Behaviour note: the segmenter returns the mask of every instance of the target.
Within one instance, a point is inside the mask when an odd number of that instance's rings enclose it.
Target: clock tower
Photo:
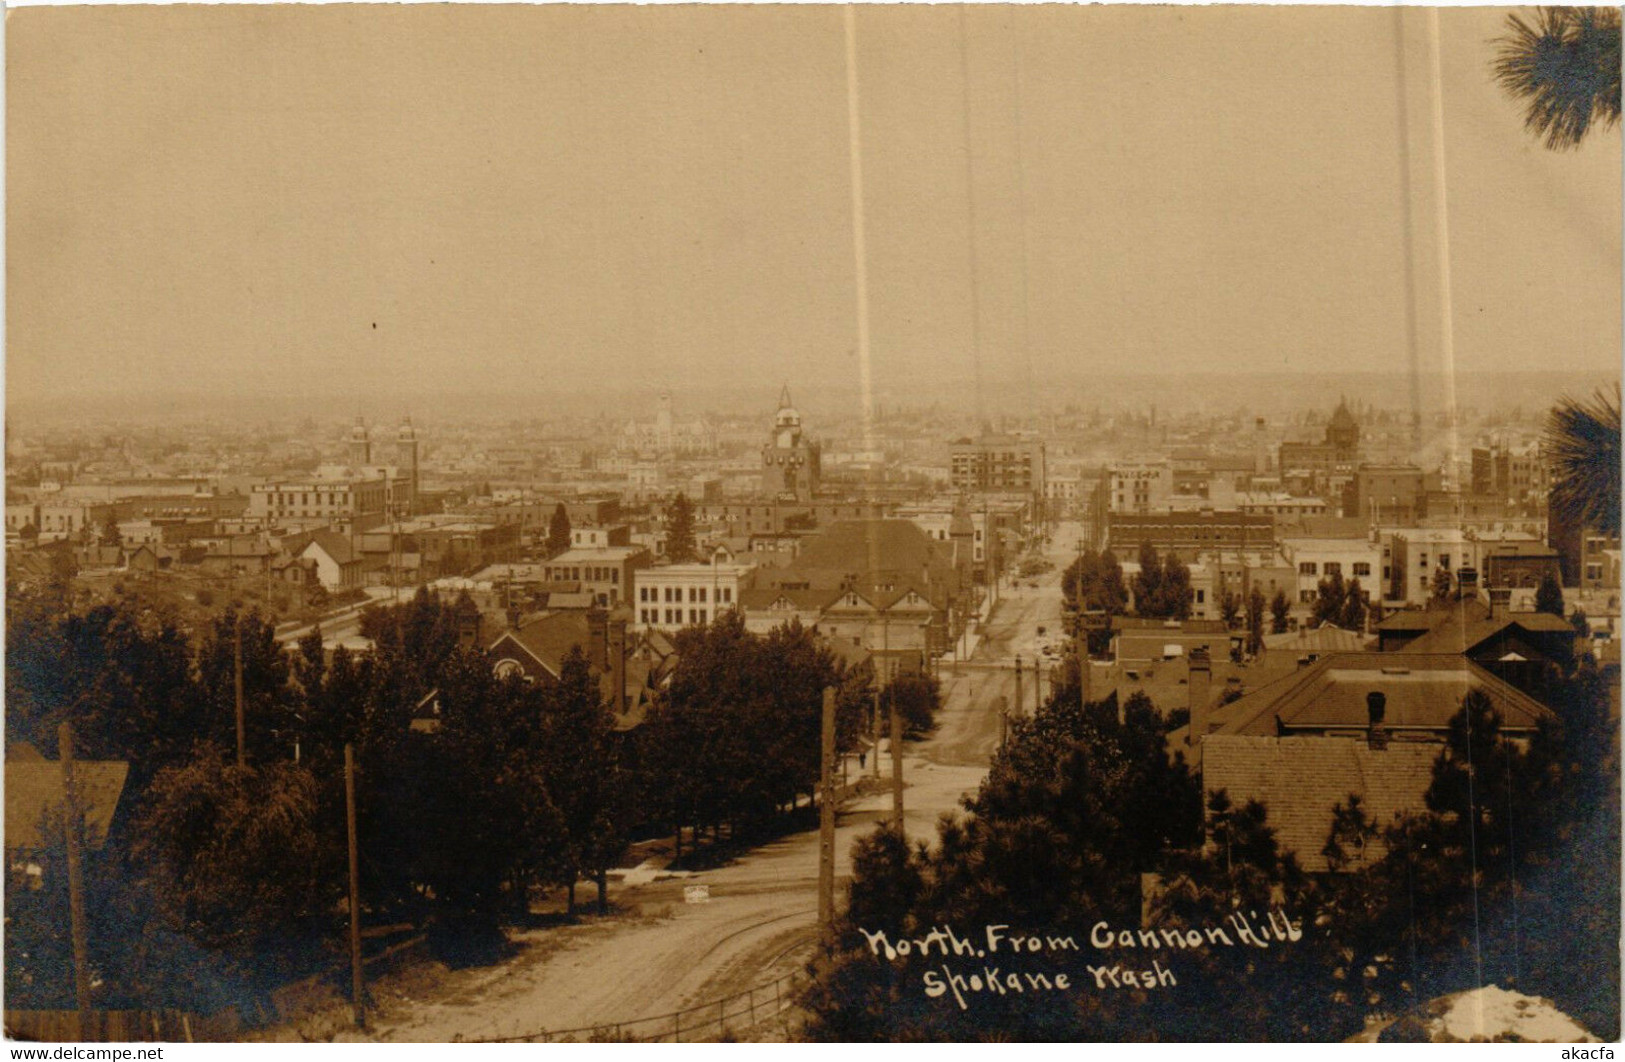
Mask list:
[[[807,441],[803,434],[801,416],[792,403],[786,384],[781,393],[770,440],[762,449],[762,491],[764,495],[787,501],[810,502],[819,484],[821,451],[819,444]]]

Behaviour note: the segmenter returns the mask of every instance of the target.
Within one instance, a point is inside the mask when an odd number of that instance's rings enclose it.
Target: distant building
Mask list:
[[[810,501],[818,489],[821,477],[821,445],[804,437],[801,415],[792,405],[787,384],[782,390],[770,440],[762,449],[762,471],[761,492],[764,496],[792,501]]]
[[[686,626],[707,624],[723,612],[739,606],[741,592],[751,585],[754,566],[732,563],[688,563],[640,568],[633,573],[633,592],[629,600],[637,628],[676,631]]]
[[[1344,401],[1340,401],[1325,431],[1324,440],[1320,442],[1283,442],[1279,449],[1279,468],[1283,477],[1293,472],[1306,473],[1321,482],[1334,475],[1351,471],[1358,462],[1361,433],[1358,423]]]
[[[953,487],[962,492],[1022,495],[1034,501],[1034,512],[1042,512],[1046,491],[1045,445],[1041,440],[1007,435],[985,435],[977,439],[963,438],[950,443],[950,476]]]
[[[1120,465],[1110,468],[1106,478],[1106,511],[1113,513],[1143,513],[1163,511],[1169,507],[1174,491],[1173,468],[1166,463]]]
[[[1426,477],[1422,469],[1409,465],[1360,465],[1344,494],[1344,515],[1361,519],[1369,526],[1403,527],[1416,526],[1427,512],[1427,494]]]
[[[704,417],[685,422],[678,422],[674,419],[671,393],[663,389],[659,395],[654,421],[630,421],[621,432],[620,449],[625,452],[663,456],[693,456],[715,454],[717,447],[717,431]]]
[[[634,582],[633,573],[650,565],[653,561],[646,550],[636,547],[602,547],[596,548],[570,549],[543,564],[546,579],[552,583],[579,583],[582,590],[591,594],[598,606],[613,607],[627,601]]]
[[[1122,559],[1129,559],[1142,543],[1148,543],[1162,552],[1173,550],[1187,557],[1205,551],[1255,551],[1274,543],[1274,520],[1267,515],[1207,510],[1203,511],[1125,512],[1107,514],[1107,545]]]

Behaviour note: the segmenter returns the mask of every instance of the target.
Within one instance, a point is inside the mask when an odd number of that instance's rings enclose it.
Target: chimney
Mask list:
[[[1369,729],[1368,734],[1368,746],[1375,750],[1386,749],[1388,742],[1388,733],[1385,726],[1385,709],[1386,695],[1379,691],[1371,691],[1367,695]]]
[[[588,629],[588,643],[584,648],[591,661],[603,660],[607,662],[608,654],[607,613],[603,610],[595,607],[588,609],[586,614]]]
[[[626,684],[626,633],[627,623],[625,618],[618,617],[610,621],[608,628],[608,662],[611,678],[612,697],[611,704],[612,711],[619,716],[626,710],[625,688]]]
[[[1211,666],[1208,649],[1204,646],[1192,648],[1189,652],[1188,692],[1190,699],[1190,744],[1199,744],[1207,734],[1208,724],[1208,711],[1211,677]]]

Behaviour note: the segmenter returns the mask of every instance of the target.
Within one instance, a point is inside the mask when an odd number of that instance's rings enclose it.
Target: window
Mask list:
[[[1316,592],[1308,590],[1300,590],[1300,603],[1310,603],[1314,601],[1316,596]]]
[[[609,571],[609,577],[612,584],[618,584],[619,568],[611,568]]]
[[[1196,598],[1195,596],[1196,603],[1201,604],[1205,603],[1205,589],[1197,589],[1195,592]]]
[[[702,587],[699,590],[699,603],[706,603],[707,599],[707,595],[706,588]]]
[[[1392,571],[1391,566],[1384,565],[1382,578],[1386,581],[1392,579]]]
[[[1425,570],[1428,566],[1428,555],[1424,552],[1419,555],[1419,567]]]
[[[1317,574],[1317,566],[1315,562],[1300,562],[1298,569],[1300,575],[1313,575]]]
[[[689,623],[694,624],[698,622],[698,614],[697,610],[691,608],[689,611]]]
[[[1324,563],[1324,574],[1329,575],[1341,575],[1341,562],[1329,561]]]
[[[1588,563],[1586,566],[1586,579],[1593,581],[1600,580],[1602,576],[1602,565],[1595,563]]]
[[[1439,558],[1439,566],[1446,569],[1450,569],[1450,558],[1448,554],[1441,554]]]
[[[1355,577],[1369,577],[1371,573],[1371,565],[1367,562],[1354,562],[1352,566],[1352,572]]]
[[[731,603],[732,597],[732,588],[725,587],[721,589],[722,601],[726,603]]]

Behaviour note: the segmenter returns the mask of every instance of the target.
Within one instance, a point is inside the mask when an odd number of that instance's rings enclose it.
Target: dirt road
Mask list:
[[[716,870],[617,889],[614,900],[624,909],[641,908],[643,917],[618,917],[569,927],[535,931],[521,938],[521,954],[497,967],[459,973],[424,1000],[387,999],[372,1028],[375,1038],[392,1041],[444,1041],[519,1037],[545,1030],[591,1028],[664,1014],[749,989],[800,968],[816,932],[817,833],[807,831],[759,848]],[[998,740],[1000,698],[1013,702],[1014,679],[1009,670],[986,666],[1008,663],[1011,644],[1032,634],[1035,624],[1059,621],[1059,571],[1043,576],[1040,589],[1007,590],[989,622],[970,669],[943,672],[946,699],[937,733],[905,754],[905,820],[911,838],[933,837],[936,819],[979,785]],[[891,810],[889,792],[850,801],[838,819],[837,881],[849,877],[851,844]],[[684,886],[706,884],[709,902],[685,903]]]

